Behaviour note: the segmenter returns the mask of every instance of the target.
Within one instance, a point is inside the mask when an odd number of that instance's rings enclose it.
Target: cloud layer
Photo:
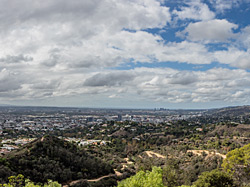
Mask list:
[[[184,1],[172,8],[160,0],[87,0],[83,1],[79,0],[70,1],[62,0],[48,0],[40,2],[29,0],[2,0],[0,5],[0,98],[2,103],[45,105],[92,106],[103,106],[136,107],[134,103],[150,102],[151,106],[172,103],[189,103],[191,108],[193,103],[216,102],[226,105],[232,103],[250,103],[247,95],[249,91],[250,76],[248,71],[250,67],[250,26],[238,24],[223,17],[223,12],[239,5],[241,1],[230,1],[224,5],[219,1],[212,1],[208,4],[201,1]],[[191,68],[183,69],[184,65]],[[218,66],[212,66],[216,62]],[[171,67],[167,64],[175,64]]]

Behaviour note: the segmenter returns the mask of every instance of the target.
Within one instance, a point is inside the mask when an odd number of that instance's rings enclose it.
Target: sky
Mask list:
[[[0,104],[35,106],[60,106],[83,107],[118,108],[160,108],[179,109],[212,108],[250,104],[250,0],[69,0],[0,0]]]

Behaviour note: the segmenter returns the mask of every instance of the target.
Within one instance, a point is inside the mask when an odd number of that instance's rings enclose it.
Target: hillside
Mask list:
[[[78,179],[91,179],[100,177],[114,172],[111,166],[94,157],[90,155],[84,151],[79,149],[76,145],[57,138],[52,136],[46,136],[36,140],[26,145],[20,149],[12,152],[6,155],[2,158],[0,158],[0,183],[7,182],[7,177],[12,175],[23,174],[26,178],[30,178],[35,182],[45,182],[49,179],[65,184]]]
[[[247,105],[243,106],[228,107],[216,109],[212,109],[207,111],[207,114],[213,115],[224,116],[234,116],[245,115],[249,115],[250,113],[250,106]]]
[[[246,124],[229,124],[225,125],[217,125],[213,131],[207,133],[207,136],[214,136],[218,135],[222,136],[224,135],[231,136],[240,135],[242,137],[249,137],[250,135],[250,125]]]

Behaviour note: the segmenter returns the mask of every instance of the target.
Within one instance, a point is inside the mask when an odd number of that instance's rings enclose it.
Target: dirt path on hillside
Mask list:
[[[72,181],[67,185],[63,185],[63,187],[68,187],[72,185],[76,184],[82,181],[87,180],[89,182],[97,182],[105,178],[114,177],[112,176],[117,176],[119,177],[123,175],[122,173],[121,173],[115,169],[114,172],[115,170],[115,174],[111,174],[100,177],[96,179],[81,179],[73,181]],[[124,158],[124,159],[127,163],[122,165],[122,170],[124,170],[127,166],[128,168],[127,164],[131,165],[132,164],[134,163],[131,161],[129,161],[129,158]]]
[[[145,151],[145,152],[148,156],[149,157],[153,157],[154,154],[156,157],[165,159],[167,157],[165,156],[164,156],[158,153],[156,153],[152,151]]]
[[[78,183],[82,181],[87,180],[89,182],[97,182],[105,178],[113,177],[114,176],[118,176],[119,174],[119,172],[116,172],[116,174],[111,174],[107,175],[94,179],[81,179],[73,181],[72,181],[67,185],[63,185],[63,187],[68,187]]]
[[[129,158],[124,158],[124,160],[128,163],[126,164],[130,164],[130,165],[134,163],[131,161],[129,161]]]
[[[118,171],[116,169],[114,170],[116,175],[117,176],[119,177],[123,175],[123,174]]]
[[[114,176],[116,176],[116,174],[108,174],[110,175],[103,176],[96,179],[92,179],[86,180],[89,182],[96,182],[102,180],[102,179]]]
[[[227,156],[220,153],[215,152],[215,151],[201,150],[189,150],[186,152],[192,152],[194,154],[201,156],[203,152],[210,156],[215,155],[217,155],[223,158],[224,160],[226,157]]]

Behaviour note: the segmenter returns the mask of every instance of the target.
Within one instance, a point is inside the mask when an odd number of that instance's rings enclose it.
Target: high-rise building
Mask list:
[[[122,121],[122,116],[123,115],[119,114],[118,115],[117,121]]]

